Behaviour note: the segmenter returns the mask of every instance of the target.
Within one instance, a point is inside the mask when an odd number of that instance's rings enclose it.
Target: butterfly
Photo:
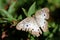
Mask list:
[[[35,36],[39,37],[42,33],[42,31],[45,32],[49,31],[48,30],[48,24],[47,20],[49,19],[49,9],[48,8],[44,8],[40,10],[37,10],[34,16],[25,18],[25,19],[18,23],[16,27],[17,30],[20,30],[28,32]]]

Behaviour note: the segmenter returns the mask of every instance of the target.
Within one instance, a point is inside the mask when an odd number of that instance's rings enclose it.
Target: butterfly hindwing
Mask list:
[[[48,8],[44,8],[40,10],[37,10],[36,14],[35,12],[35,16],[41,19],[41,18],[45,19],[49,19],[49,9]]]
[[[49,9],[48,8],[44,8],[42,9],[37,11],[34,17],[36,21],[39,26],[39,28],[40,26],[44,33],[45,32],[48,30],[48,21],[47,23],[46,19],[49,19]]]

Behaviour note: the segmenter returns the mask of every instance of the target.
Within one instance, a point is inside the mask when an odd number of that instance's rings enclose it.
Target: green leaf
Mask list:
[[[1,10],[4,6],[3,5],[3,0],[0,0],[0,8]]]
[[[13,14],[11,13],[15,12],[15,10],[14,5],[15,7],[16,2],[13,2],[10,6],[8,10],[8,13]]]
[[[54,5],[56,5],[58,8],[60,5],[60,0],[55,0],[53,1]]]
[[[46,36],[51,32],[48,31],[43,33],[44,35],[45,36]]]
[[[52,33],[47,37],[52,38],[53,37],[53,33]]]
[[[30,40],[35,40],[33,36],[32,35]]]
[[[18,20],[22,20],[22,16],[21,14],[18,18]]]
[[[0,23],[7,23],[7,21],[5,20],[0,19]]]
[[[58,25],[55,25],[55,28],[53,29],[53,33],[55,33],[58,27]]]
[[[13,16],[9,14],[6,10],[2,9],[0,9],[1,12],[6,16],[8,21],[16,20],[17,19],[13,18]]]
[[[6,21],[10,22],[13,20],[11,18],[4,18],[4,20],[8,20]]]
[[[6,10],[2,9],[0,10],[3,14],[4,12],[4,16],[5,14],[8,18],[12,18],[12,17]]]
[[[49,28],[52,28],[50,27],[55,28],[56,25],[55,22],[49,22]]]
[[[23,7],[22,9],[23,11],[26,16],[28,16],[28,15],[25,9]]]
[[[34,2],[31,6],[28,11],[28,16],[30,16],[34,13],[35,13],[36,2]]]

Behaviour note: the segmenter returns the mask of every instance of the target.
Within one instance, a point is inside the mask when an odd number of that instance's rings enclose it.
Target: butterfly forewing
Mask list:
[[[23,20],[19,23],[18,23],[16,27],[18,30],[27,31],[31,33],[33,35],[37,36],[37,37],[41,35],[39,34],[43,34],[42,33],[37,24],[34,18],[30,17],[27,18]]]

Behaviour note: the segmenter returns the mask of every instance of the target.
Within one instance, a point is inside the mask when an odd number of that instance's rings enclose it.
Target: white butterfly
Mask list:
[[[25,31],[31,33],[33,35],[38,37],[39,35],[40,37],[40,33],[41,35],[43,30],[43,32],[49,31],[48,30],[48,22],[45,20],[49,19],[49,9],[48,8],[44,8],[42,9],[37,11],[33,17],[28,17],[23,20],[17,24],[16,29],[19,30]],[[41,32],[41,28],[42,30]]]

